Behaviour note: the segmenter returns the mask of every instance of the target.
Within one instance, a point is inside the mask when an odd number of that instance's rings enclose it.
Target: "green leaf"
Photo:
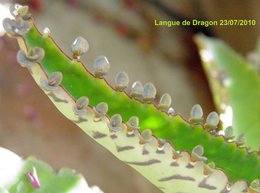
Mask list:
[[[253,172],[258,167],[259,161],[252,155],[236,147],[236,145],[227,143],[222,137],[218,137],[212,136],[200,126],[193,127],[179,116],[175,116],[170,118],[164,113],[159,112],[153,105],[145,105],[133,99],[130,99],[125,93],[119,92],[115,92],[104,80],[96,78],[91,74],[78,62],[74,60],[71,60],[61,52],[51,38],[42,36],[34,26],[24,37],[27,47],[42,47],[45,51],[45,57],[40,63],[43,69],[49,74],[56,71],[62,72],[63,76],[62,87],[75,99],[86,95],[90,100],[90,105],[94,107],[97,103],[104,102],[108,103],[109,109],[108,113],[111,117],[114,114],[118,113],[122,116],[124,121],[126,121],[132,116],[138,116],[140,120],[140,129],[144,130],[147,128],[151,129],[154,135],[159,138],[171,141],[171,142],[177,150],[187,150],[191,152],[194,147],[200,144],[205,147],[204,155],[211,161],[215,162],[216,166],[222,168],[228,168],[227,172],[228,176],[231,180],[247,179],[250,181],[256,178],[260,173]],[[247,165],[248,167],[244,169],[240,167],[242,165]]]
[[[82,193],[90,192],[103,193],[97,186],[89,187],[83,176],[75,173],[75,171],[65,168],[58,171],[54,171],[50,166],[43,162],[33,157],[29,157],[24,160],[14,153],[4,148],[0,147],[0,192],[3,193],[9,192],[7,193],[76,193],[74,192]]]
[[[10,187],[9,192],[12,193],[44,193],[48,192],[52,193],[59,192],[61,193],[70,192],[68,191],[78,184],[82,177],[81,175],[76,175],[75,173],[68,169],[61,169],[60,171],[56,172],[49,166],[46,164],[38,160],[33,157],[30,157],[26,159],[22,169],[19,173],[19,175],[16,180],[16,183]],[[28,178],[27,173],[33,171],[33,167],[37,171],[37,175],[40,183],[40,188],[37,189],[33,188],[31,183]]]
[[[197,42],[199,46],[204,68],[208,76],[214,97],[217,106],[220,112],[224,113],[226,109],[225,107],[229,105],[232,107],[233,115],[233,127],[236,136],[243,134],[246,140],[245,145],[256,151],[260,144],[260,101],[259,103],[260,95],[260,76],[253,68],[243,57],[236,53],[229,47],[219,40],[207,38],[203,36],[197,36]]]

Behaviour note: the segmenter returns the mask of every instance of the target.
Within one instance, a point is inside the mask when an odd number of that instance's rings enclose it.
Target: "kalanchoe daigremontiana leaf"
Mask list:
[[[258,73],[243,57],[236,53],[221,41],[214,39],[210,39],[203,36],[197,36],[196,41],[199,47],[203,65],[208,77],[216,104],[220,113],[220,118],[222,118],[224,126],[230,126],[225,124],[229,121],[233,121],[233,127],[234,135],[237,136],[243,134],[245,141],[245,145],[256,151],[260,145],[260,104],[259,100],[260,96],[260,77]],[[218,79],[224,75],[225,75],[224,82]]]
[[[233,142],[218,133],[219,129],[218,122],[215,115],[203,122],[203,109],[198,105],[192,108],[190,121],[183,119],[180,115],[176,114],[171,106],[171,97],[167,94],[163,95],[158,103],[152,100],[157,90],[150,84],[144,88],[141,82],[136,81],[131,88],[124,90],[129,92],[120,92],[113,88],[103,79],[111,66],[105,57],[98,57],[94,65],[94,75],[90,73],[82,63],[65,55],[49,36],[41,35],[34,25],[31,30],[23,37],[17,37],[19,44],[23,50],[33,47],[42,47],[45,51],[44,59],[28,68],[33,78],[53,103],[68,119],[72,121],[93,139],[125,163],[134,168],[164,192],[176,193],[181,192],[218,193],[222,192],[235,193],[242,193],[250,190],[247,184],[260,177],[260,161],[255,154],[249,153],[241,147],[241,139]],[[62,75],[62,81],[55,76],[51,75],[59,71]],[[75,113],[75,108],[84,110],[82,114]],[[89,100],[86,106],[86,100],[81,100],[85,95]],[[215,167],[205,162],[206,158],[209,163],[214,162]],[[48,85],[55,88],[48,89]],[[149,102],[144,100],[149,97]]]
[[[44,51],[43,49],[38,47],[33,47],[35,48],[30,48],[26,54],[23,50],[19,50],[17,54],[17,60],[21,65],[21,66],[25,67],[29,67],[35,63],[36,63],[42,60],[44,56]]]
[[[6,31],[10,34],[14,36],[22,36],[28,32],[32,26],[33,25],[29,22],[25,21],[20,17],[14,20],[13,20],[9,18],[4,19],[3,22],[3,26]]]
[[[53,193],[103,193],[97,186],[89,187],[83,176],[75,173],[74,171],[67,169],[61,169],[60,171],[56,172],[49,166],[41,161],[38,160],[33,157],[30,157],[24,160],[10,151],[6,149],[0,147],[0,192],[3,193],[48,193],[46,192]]]

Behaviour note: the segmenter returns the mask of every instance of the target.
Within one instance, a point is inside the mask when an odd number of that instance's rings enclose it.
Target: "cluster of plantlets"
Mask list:
[[[115,78],[115,88],[111,87],[104,79],[110,68],[110,64],[105,56],[99,56],[94,63],[94,75],[80,62],[80,56],[88,50],[89,44],[83,37],[78,37],[72,44],[72,57],[66,56],[50,37],[50,31],[47,27],[42,34],[35,27],[27,6],[21,6],[16,4],[9,9],[16,19],[5,19],[3,23],[5,30],[18,41],[20,48],[17,55],[17,59],[21,66],[26,67],[35,81],[58,109],[92,138],[107,149],[118,158],[135,169],[143,175],[152,183],[164,192],[200,192],[229,193],[260,192],[259,180],[260,176],[260,161],[256,151],[250,152],[245,148],[241,147],[241,141],[232,139],[231,130],[225,130],[225,135],[220,135],[219,118],[216,112],[209,113],[204,123],[202,107],[195,105],[191,110],[191,115],[189,121],[176,114],[171,106],[171,97],[167,93],[162,96],[158,104],[155,103],[156,89],[152,83],[147,83],[143,86],[141,82],[137,81],[129,88],[129,76],[124,72],[119,72]],[[218,41],[206,39],[209,44],[213,45]]]

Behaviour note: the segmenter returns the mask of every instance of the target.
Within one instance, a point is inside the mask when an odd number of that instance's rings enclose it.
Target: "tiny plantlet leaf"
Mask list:
[[[11,14],[15,17],[20,16],[25,20],[29,19],[31,16],[31,14],[28,14],[29,7],[27,6],[23,6],[16,3],[17,4],[12,4],[9,9]]]
[[[143,142],[146,143],[144,142],[149,142],[151,139],[152,135],[152,131],[149,129],[144,130],[141,134],[142,143]]]
[[[200,105],[198,104],[197,104],[193,106],[191,110],[191,118],[196,119],[201,119],[203,115],[203,111]]]
[[[29,31],[32,26],[32,24],[28,22],[23,20],[23,19],[19,17],[15,20],[14,20],[7,18],[3,20],[3,26],[6,31],[10,34],[14,36],[22,36]]]
[[[63,78],[63,76],[61,72],[54,72],[50,74],[47,79],[43,77],[41,79],[41,83],[40,83],[43,89],[45,89],[47,91],[51,91],[56,90],[61,83],[61,82]]]
[[[115,76],[115,80],[116,90],[122,91],[122,90],[126,89],[129,83],[129,78],[126,72],[122,71],[124,72],[121,72],[117,73],[116,78]]]
[[[131,88],[130,95],[130,96],[135,97],[142,97],[144,92],[144,89],[142,83],[139,81],[135,81],[137,82],[134,82]]]
[[[97,105],[95,109],[96,110],[98,114],[102,115],[106,115],[106,114],[108,111],[108,107],[107,103],[103,102],[102,102],[98,104]]]
[[[207,117],[206,122],[208,125],[217,126],[219,122],[219,117],[217,113],[215,112],[211,112]]]
[[[199,145],[195,147],[194,147],[192,151],[191,157],[195,160],[200,161],[204,161],[208,159],[204,157],[203,156],[204,150],[203,146]]]
[[[233,132],[233,128],[234,127],[231,126],[227,127],[224,131],[224,135],[226,139],[230,139],[234,138]]]
[[[99,78],[103,78],[109,71],[110,69],[110,64],[108,60],[105,56],[100,56],[96,58],[94,64],[94,68],[95,76]]]
[[[172,101],[171,96],[167,93],[166,93],[162,95],[159,102],[158,107],[158,108],[163,110],[168,109],[171,105]]]
[[[200,105],[196,105],[192,108],[189,122],[176,113],[174,114],[170,110],[170,117],[167,112],[171,106],[171,97],[167,94],[162,96],[158,105],[147,104],[145,100],[154,98],[156,94],[156,88],[150,83],[144,87],[140,81],[136,81],[130,89],[129,95],[124,92],[118,92],[114,89],[103,79],[110,69],[110,65],[105,56],[98,57],[94,63],[94,75],[89,72],[82,63],[65,55],[50,37],[42,35],[33,24],[33,20],[29,19],[32,28],[23,36],[16,36],[21,49],[27,55],[30,48],[39,47],[43,49],[45,53],[43,60],[28,66],[30,73],[38,85],[43,88],[44,92],[65,117],[72,121],[94,140],[108,150],[118,158],[138,171],[162,191],[174,193],[182,192],[211,193],[240,193],[252,191],[247,184],[260,177],[260,161],[255,154],[247,152],[238,142],[230,142],[222,136],[210,132],[203,125],[203,112]],[[73,109],[75,105],[80,108],[88,104],[84,101],[76,101],[83,96],[88,97],[89,101],[86,113],[80,119]],[[213,115],[204,123],[216,127],[218,122]],[[207,167],[207,162],[215,162],[216,168]],[[125,85],[126,80],[115,82]],[[167,142],[161,144],[162,140]]]
[[[80,36],[76,38],[72,44],[71,47],[72,52],[75,57],[79,56],[85,53],[89,50],[89,45],[87,41],[87,40]]]
[[[153,83],[149,82],[144,85],[144,90],[143,99],[145,102],[149,102],[155,99],[156,95],[156,91],[157,93],[155,86],[154,87]]]
[[[127,126],[132,130],[140,129],[139,128],[139,118],[136,116],[134,116],[130,118],[127,122]]]
[[[110,120],[109,128],[113,131],[118,131],[122,129],[121,127],[122,123],[122,119],[121,115],[117,114],[116,114],[112,116]]]
[[[79,116],[83,116],[86,112],[86,109],[89,103],[89,101],[88,97],[83,96],[81,97],[80,98],[76,100],[75,106],[73,106],[73,110],[75,114]]]
[[[196,124],[201,123],[203,116],[203,111],[200,105],[198,104],[197,104],[193,106],[191,110],[190,117],[190,122]]]
[[[205,125],[205,129],[206,128],[212,132],[214,132],[214,131],[217,127],[217,126],[219,123],[219,115],[215,112],[211,112],[207,117]]]
[[[28,51],[28,53],[26,53],[22,50],[19,50],[17,54],[17,60],[21,65],[21,66],[25,67],[29,67],[35,63],[36,63],[42,60],[44,56],[44,51],[43,49],[38,47],[33,47],[35,48],[30,48]]]
[[[18,10],[22,7],[24,7],[22,5],[15,3],[16,4],[12,4],[9,9],[12,16],[16,17],[17,15],[18,17]],[[27,11],[28,13],[28,10]]]
[[[81,98],[77,99],[76,104],[77,109],[80,110],[87,107],[89,103],[89,101],[88,97],[82,96],[84,97],[79,97]]]

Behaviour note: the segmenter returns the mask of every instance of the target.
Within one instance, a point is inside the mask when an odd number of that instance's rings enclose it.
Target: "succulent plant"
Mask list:
[[[119,72],[115,79],[115,89],[103,79],[110,69],[110,63],[105,56],[98,57],[94,63],[95,74],[90,73],[80,60],[80,56],[88,50],[89,45],[81,36],[72,43],[72,57],[67,56],[63,53],[50,36],[49,29],[42,34],[36,28],[31,17],[23,16],[28,14],[22,6],[17,6],[15,11],[11,9],[15,16],[15,20],[5,19],[3,24],[7,32],[17,39],[20,49],[17,55],[17,59],[21,66],[27,68],[37,84],[65,117],[73,122],[94,140],[112,153],[119,159],[139,172],[152,183],[164,192],[174,193],[183,192],[196,192],[229,193],[260,192],[260,160],[256,149],[259,144],[259,118],[259,114],[253,115],[259,105],[257,101],[251,106],[244,119],[234,125],[243,124],[239,129],[239,134],[245,133],[245,137],[250,140],[247,144],[255,151],[250,151],[243,146],[242,135],[234,141],[231,127],[223,131],[219,125],[219,115],[215,112],[210,113],[204,122],[202,107],[197,104],[192,108],[189,120],[185,119],[175,112],[171,105],[171,97],[167,93],[161,96],[159,103],[155,104],[156,89],[152,83],[143,84],[138,80],[128,89],[129,78],[125,72]],[[236,71],[236,66],[243,65],[244,61],[226,46],[218,40],[199,36],[197,40],[202,49],[202,55],[208,52],[215,64],[228,65],[223,69],[230,69],[228,73],[234,81],[248,77],[248,81],[243,84],[251,84],[258,85],[259,79],[252,77],[248,69]],[[247,106],[236,100],[237,93],[243,100],[246,96],[245,88],[253,96],[248,100],[256,100],[259,92],[254,90],[251,85],[238,88],[243,85],[238,81],[233,90],[230,86],[231,100],[235,102],[234,113],[237,106]],[[246,117],[250,117],[249,112],[255,118],[245,121]],[[250,124],[254,124],[255,126],[249,131]],[[203,62],[209,62],[204,57]],[[245,117],[245,111],[240,115]]]

